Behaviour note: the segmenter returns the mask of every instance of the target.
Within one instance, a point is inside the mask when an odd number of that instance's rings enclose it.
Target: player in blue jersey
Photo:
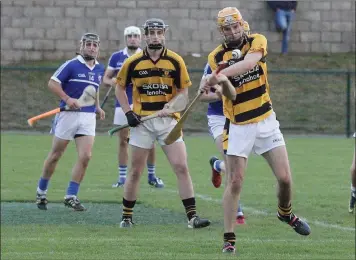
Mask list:
[[[212,89],[208,94],[204,93],[200,99],[203,102],[208,102],[208,108],[207,113],[208,125],[210,134],[213,138],[217,148],[224,158],[223,144],[222,140],[224,127],[226,119],[223,112],[222,94],[220,89]],[[215,188],[221,187],[222,178],[220,174],[225,173],[225,165],[224,160],[219,160],[216,156],[212,156],[209,161],[212,169],[212,176],[211,180]],[[236,218],[236,224],[245,224],[245,220],[241,205],[239,202]],[[206,64],[204,71],[204,75],[202,81],[203,85],[204,79],[207,75],[213,73],[209,65],[210,64]]]
[[[127,47],[122,50],[113,53],[110,58],[103,79],[104,83],[109,86],[116,85],[116,76],[122,65],[127,58],[136,53],[142,51],[140,48],[141,42],[141,30],[135,26],[130,26],[124,29],[124,35]],[[118,135],[118,179],[116,183],[111,186],[113,187],[120,187],[124,185],[127,173],[128,155],[128,146],[129,128],[119,130]],[[163,188],[164,184],[162,180],[155,175],[155,146],[150,151],[147,161],[148,177],[148,184],[157,188]],[[127,124],[127,119],[117,99],[116,100],[116,105],[114,119],[114,125],[122,125]],[[126,92],[131,109],[132,107],[132,83],[126,87]]]
[[[93,33],[87,33],[82,36],[80,43],[80,51],[79,55],[61,65],[55,72],[49,81],[48,86],[51,91],[61,99],[60,106],[68,105],[73,111],[60,112],[54,119],[51,131],[54,135],[52,144],[52,148],[44,162],[42,175],[38,183],[36,202],[38,208],[42,210],[47,210],[47,192],[48,184],[54,172],[58,162],[66,149],[67,145],[71,140],[75,141],[78,157],[77,161],[72,171],[72,177],[69,183],[64,200],[64,205],[76,211],[82,211],[86,210],[77,197],[80,184],[84,177],[91,155],[92,148],[94,143],[96,123],[96,114],[98,114],[101,120],[105,118],[105,112],[100,108],[98,91],[104,72],[105,67],[96,61],[99,51],[100,40],[98,35]],[[96,100],[94,105],[81,107],[78,102],[78,98],[83,94],[83,90],[89,85],[95,86],[96,92]]]

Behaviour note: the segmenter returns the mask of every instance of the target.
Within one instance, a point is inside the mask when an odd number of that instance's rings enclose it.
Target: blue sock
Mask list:
[[[216,160],[214,163],[213,168],[214,166],[214,168],[217,172],[221,172],[220,164],[223,162],[220,160]]]
[[[41,177],[38,183],[38,189],[42,191],[46,191],[48,187],[49,179],[45,179],[42,177]]]
[[[80,184],[73,181],[70,181],[67,189],[67,193],[66,195],[71,197],[72,196],[77,196]]]
[[[155,177],[155,165],[149,164],[147,164],[148,174],[148,180],[153,180]]]
[[[118,169],[119,171],[119,175],[118,182],[123,183],[125,183],[127,172],[127,165],[119,165]]]

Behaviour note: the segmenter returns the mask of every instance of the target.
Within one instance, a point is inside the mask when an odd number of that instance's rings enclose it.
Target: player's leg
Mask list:
[[[154,142],[154,138],[147,128],[141,124],[137,127],[131,128],[130,139],[129,143],[131,150],[131,166],[124,185],[123,204],[122,220],[120,224],[120,228],[127,228],[132,227],[133,208],[134,208],[137,198],[137,194],[139,189],[139,185],[140,179],[145,167],[147,161],[148,155],[153,146]]]
[[[118,136],[118,178],[116,183],[111,186],[113,187],[122,187],[125,183],[127,173],[128,157],[128,144],[129,132],[129,128],[128,128],[120,130],[117,134]],[[127,123],[127,120],[125,115],[121,107],[116,107],[115,109],[114,120],[114,125],[123,125]]]
[[[36,203],[38,208],[42,210],[47,210],[47,190],[49,182],[54,172],[58,162],[63,154],[70,140],[64,140],[54,136],[52,143],[52,148],[44,162],[42,174],[38,183],[36,198]]]
[[[193,184],[189,172],[187,163],[187,159],[186,146],[181,136],[177,141],[170,145],[165,145],[164,140],[168,135],[173,127],[177,123],[175,119],[171,118],[156,118],[152,124],[155,124],[155,129],[164,129],[157,136],[157,140],[161,146],[171,166],[177,177],[179,194],[185,209],[188,220],[188,228],[202,228],[210,225],[210,221],[206,219],[201,218],[197,215],[196,204],[194,193]]]
[[[94,136],[79,134],[77,134],[74,139],[75,141],[77,152],[78,157],[75,165],[72,170],[72,177],[68,185],[67,190],[65,197],[64,203],[67,207],[71,208],[76,211],[83,211],[87,209],[82,205],[77,197],[79,190],[80,185],[84,177],[90,160],[92,155],[92,149],[94,142]]]
[[[168,159],[177,177],[179,194],[185,209],[188,220],[188,228],[202,228],[210,225],[210,221],[206,219],[201,218],[197,215],[196,204],[193,186],[192,182],[191,177],[188,170],[186,148],[185,143],[181,140],[170,145],[163,145],[162,148]]]
[[[164,184],[161,178],[157,177],[155,173],[156,152],[156,150],[155,145],[150,151],[148,157],[147,161],[148,179],[148,184],[154,187],[159,188],[163,188],[164,186]]]
[[[220,153],[220,154],[224,155],[223,151],[222,142],[222,137],[226,118],[222,115],[208,115],[207,117],[208,121],[208,125],[210,134],[214,139],[215,144]],[[213,186],[217,188],[221,186],[222,178],[221,173],[226,171],[225,170],[224,160],[219,160],[218,157],[214,156],[210,158],[209,163],[211,167],[212,171],[211,182],[212,180]]]
[[[356,202],[356,170],[355,161],[356,151],[355,149],[352,162],[350,170],[351,174],[351,196],[349,204],[349,211],[350,213],[354,213],[355,212]]]
[[[212,169],[212,182],[215,187],[219,187],[221,184],[222,174],[226,173],[226,169],[225,165],[226,157],[223,150],[223,135],[221,134],[215,138],[215,143],[217,148],[220,152],[223,159],[224,160],[220,160],[216,157],[211,157],[210,162]],[[236,216],[236,224],[240,225],[245,224],[245,219],[244,215],[240,201],[239,200]]]
[[[120,130],[117,135],[118,135],[118,169],[119,173],[118,174],[118,178],[116,183],[111,186],[114,187],[122,187],[125,183],[127,174],[128,154],[128,146],[129,130],[130,129],[127,128]]]
[[[248,157],[255,141],[257,125],[255,124],[240,125],[232,124],[226,119],[223,136],[223,148],[226,153],[226,181],[225,190],[223,198],[224,218],[224,241],[223,252],[230,253],[235,253],[235,248],[236,237],[234,230],[236,219],[236,214],[240,197]]]
[[[223,159],[221,160],[214,156],[210,158],[209,162],[212,170],[211,180],[215,188],[221,187],[222,178],[222,174],[226,173],[225,162],[226,158],[225,157],[223,146],[223,137],[224,127],[226,119],[225,116],[213,115],[208,116],[208,121],[209,131],[214,139],[215,144]],[[241,205],[239,202],[236,217],[236,224],[245,224],[245,220]]]
[[[77,127],[77,122],[73,118],[73,114],[70,112],[63,112],[56,115],[53,121],[52,126],[50,133],[54,135],[52,143],[52,147],[45,161],[43,166],[42,175],[39,181],[37,190],[36,201],[38,208],[45,210],[47,209],[47,203],[48,203],[46,194],[49,181],[52,176],[54,172],[58,162],[65,150],[70,140],[72,140]]]
[[[291,197],[292,183],[292,179],[288,156],[283,136],[279,129],[279,124],[274,113],[261,122],[258,123],[258,134],[254,147],[254,151],[258,154],[262,155],[267,161],[276,177],[278,184],[278,210],[277,215],[280,220],[290,225],[300,235],[310,235],[310,228],[307,223],[296,216],[292,211]]]
[[[227,155],[226,160],[227,166],[225,191],[223,197],[224,221],[224,243],[223,252],[231,253],[235,252],[236,234],[235,236],[234,230],[236,219],[236,213],[238,209],[238,205],[242,188],[242,186],[247,159],[241,156]]]
[[[84,206],[80,203],[77,197],[78,192],[80,184],[84,177],[92,154],[92,149],[94,142],[95,137],[96,121],[96,113],[75,112],[71,112],[68,116],[76,125],[75,132],[73,133],[73,137],[75,141],[77,152],[77,160],[72,170],[72,177],[68,185],[67,191],[64,200],[64,205],[76,211],[82,211],[86,210]]]

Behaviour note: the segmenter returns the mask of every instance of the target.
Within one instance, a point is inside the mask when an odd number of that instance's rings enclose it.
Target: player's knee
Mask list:
[[[130,173],[131,175],[131,179],[135,181],[139,181],[141,175],[143,171],[143,167],[141,167],[137,165],[135,166],[133,166]]]
[[[127,138],[120,138],[119,144],[120,146],[120,148],[126,148],[128,145],[128,140],[130,140],[126,137]]]
[[[187,163],[183,162],[177,162],[179,161],[172,163],[172,166],[177,176],[181,176],[188,175],[188,168]]]
[[[87,165],[89,162],[92,156],[91,152],[84,152],[86,153],[82,153],[79,155],[79,159],[82,164]]]
[[[62,155],[63,155],[63,151],[53,151],[49,156],[49,158],[48,158],[50,162],[55,163],[53,162],[58,162]]]
[[[287,173],[283,175],[278,178],[279,185],[288,186],[292,185],[291,184],[291,174]]]
[[[241,189],[242,189],[243,177],[242,175],[236,175],[231,178],[230,184],[229,186],[232,193],[236,194],[240,193]]]

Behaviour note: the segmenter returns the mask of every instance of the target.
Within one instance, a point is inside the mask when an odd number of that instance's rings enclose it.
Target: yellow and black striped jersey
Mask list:
[[[262,34],[253,34],[244,37],[243,41],[240,48],[242,56],[237,59],[232,59],[232,53],[233,49],[229,48],[224,45],[220,45],[208,55],[208,63],[212,70],[216,70],[218,63],[223,61],[228,63],[228,67],[244,59],[247,54],[259,51],[262,51],[263,56],[253,69],[241,75],[237,75],[229,78],[229,79],[235,88],[237,95],[235,100],[230,100],[223,96],[224,115],[234,124],[245,124],[258,122],[268,117],[272,112],[272,104],[269,93],[269,86],[267,76],[267,66],[266,62],[267,48],[267,40]]]
[[[142,116],[147,116],[159,110],[177,94],[177,90],[186,88],[192,85],[185,63],[181,56],[172,51],[165,48],[162,52],[160,58],[156,61],[151,60],[146,49],[139,53],[133,55],[126,60],[117,75],[117,82],[121,88],[125,88],[131,81],[133,85],[133,111]],[[176,113],[174,117],[179,118],[179,113]]]

